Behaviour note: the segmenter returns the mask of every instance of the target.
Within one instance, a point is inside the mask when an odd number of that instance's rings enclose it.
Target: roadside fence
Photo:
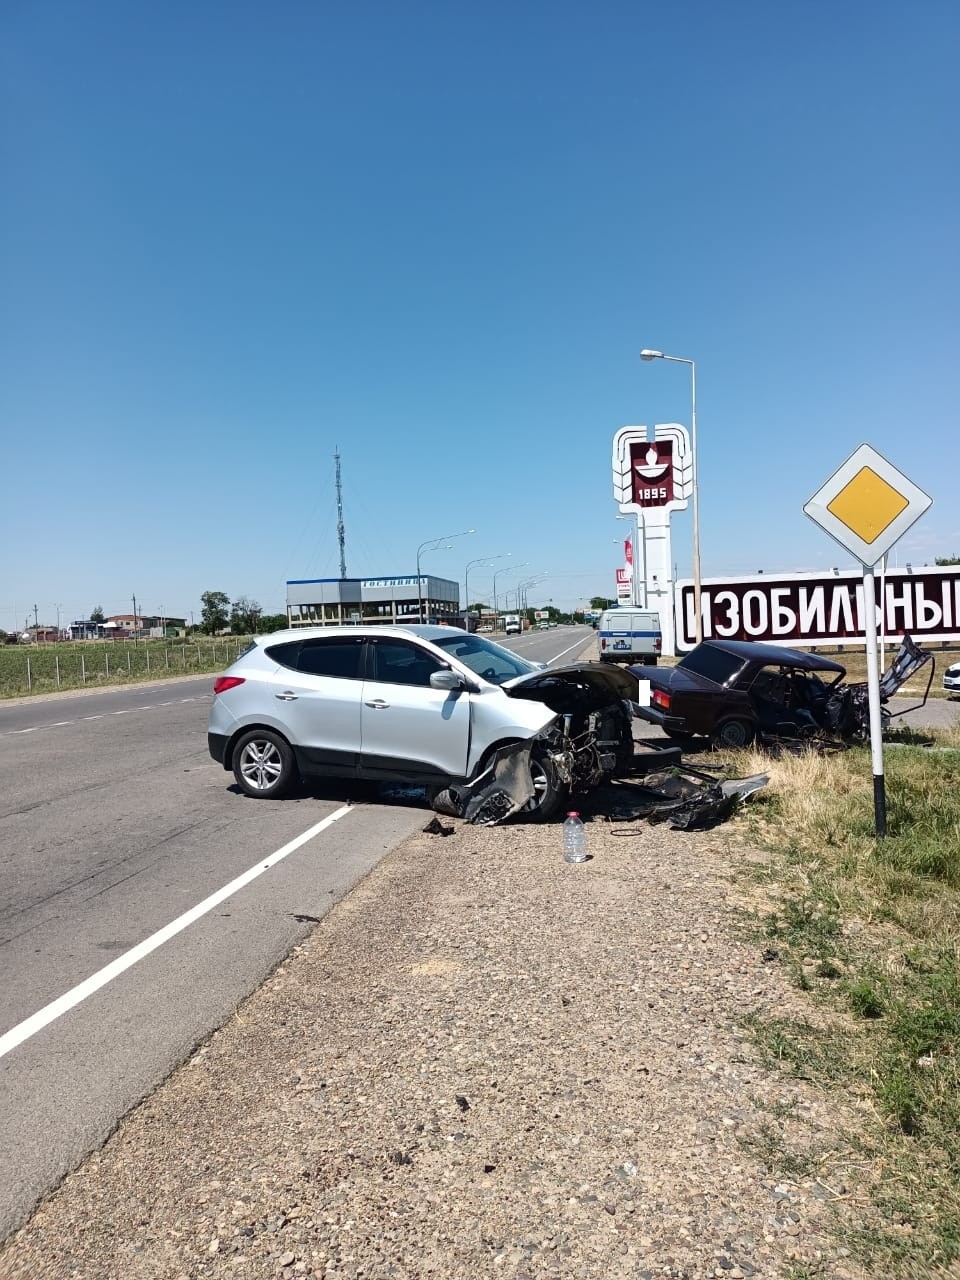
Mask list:
[[[31,647],[26,653],[22,647],[0,647],[0,699],[46,692],[131,683],[191,674],[215,673],[228,667],[249,642],[248,636],[176,643],[172,641],[125,643],[74,642]]]

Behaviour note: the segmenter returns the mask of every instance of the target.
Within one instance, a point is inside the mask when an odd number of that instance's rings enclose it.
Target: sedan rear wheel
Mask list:
[[[255,798],[277,798],[290,790],[296,777],[296,767],[293,753],[288,743],[278,734],[266,729],[256,729],[246,733],[237,741],[233,753],[233,772],[239,786],[248,795]]]
[[[753,741],[755,734],[754,726],[748,721],[734,718],[726,720],[718,724],[711,735],[712,746],[719,749],[739,749],[746,748]]]

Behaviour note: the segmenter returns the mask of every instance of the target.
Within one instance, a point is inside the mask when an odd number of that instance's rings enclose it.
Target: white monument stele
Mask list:
[[[643,604],[659,612],[664,655],[673,656],[676,651],[673,596],[673,564],[669,521],[673,511],[686,509],[692,491],[693,463],[689,432],[680,424],[658,424],[651,430],[646,426],[625,426],[614,435],[612,457],[614,498],[623,514],[636,513],[642,552],[637,565],[635,556],[634,583],[643,585]]]

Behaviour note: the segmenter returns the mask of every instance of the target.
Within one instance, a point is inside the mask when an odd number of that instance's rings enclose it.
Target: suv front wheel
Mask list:
[[[233,772],[238,785],[248,795],[254,798],[276,798],[288,793],[298,775],[293,752],[284,738],[269,729],[253,729],[242,735],[235,744],[233,752]]]
[[[530,759],[530,770],[535,792],[534,797],[523,810],[523,816],[528,821],[551,822],[562,813],[568,797],[568,788],[558,777],[554,764],[548,754],[534,751]]]

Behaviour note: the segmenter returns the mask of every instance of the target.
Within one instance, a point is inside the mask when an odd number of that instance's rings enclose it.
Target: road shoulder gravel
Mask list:
[[[447,820],[451,836],[417,834],[392,853],[357,887],[198,1053],[131,1114],[109,1141],[62,1184],[0,1251],[3,1280],[177,1280],[181,1277],[471,1278],[482,1277],[769,1277],[819,1273],[840,1279],[861,1274],[835,1238],[836,1217],[848,1198],[837,1134],[856,1120],[852,1102],[759,1066],[742,1025],[746,1015],[812,1014],[781,972],[738,928],[731,873],[752,852],[740,846],[731,825],[709,833],[676,833],[660,827],[588,824],[588,863],[563,864],[559,826],[478,829]],[[787,1176],[786,1150],[804,1150],[808,1174]]]

